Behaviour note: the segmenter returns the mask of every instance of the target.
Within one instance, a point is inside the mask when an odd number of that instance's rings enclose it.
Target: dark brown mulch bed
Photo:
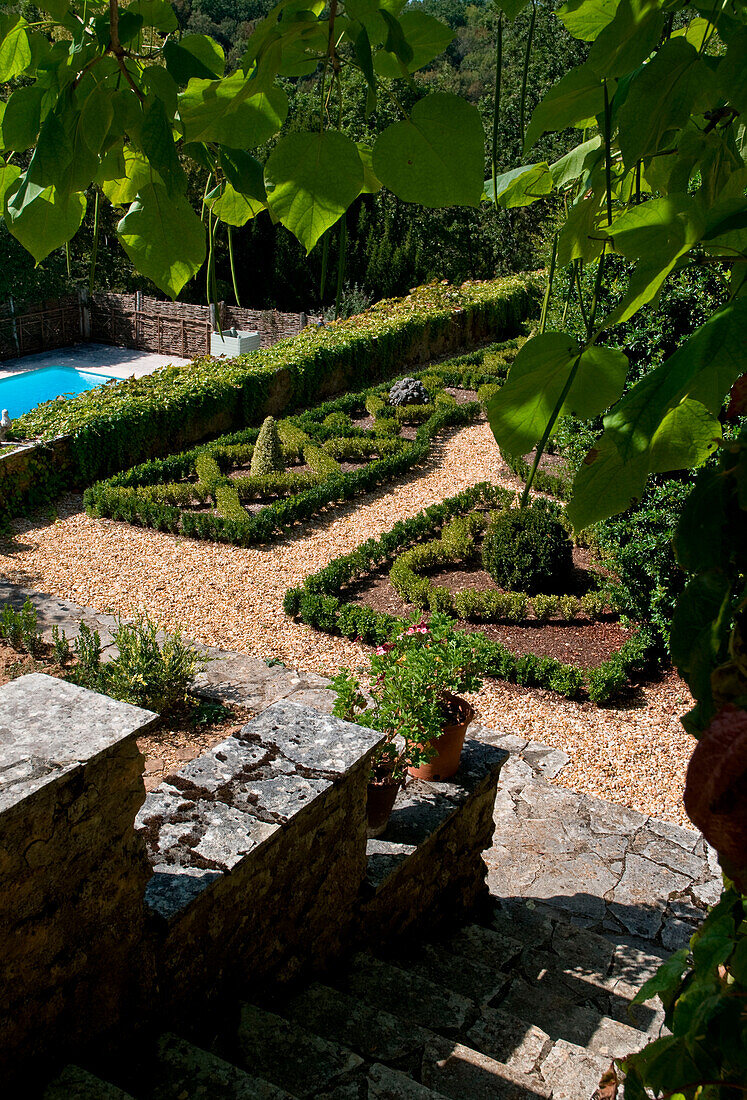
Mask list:
[[[468,631],[479,631],[518,654],[530,653],[550,657],[586,668],[596,666],[609,658],[634,633],[608,617],[596,622],[580,617],[569,622],[557,620],[542,621],[529,617],[521,623],[475,623],[460,621],[458,625]],[[401,598],[389,582],[389,565],[374,571],[345,591],[345,599],[392,615],[407,616],[418,610]],[[430,574],[433,582],[455,593],[470,587],[481,591],[498,590],[498,586],[482,568],[477,565],[472,567],[437,570]],[[574,552],[576,583],[573,587],[574,595],[589,589],[588,552],[577,548]]]
[[[467,389],[452,387],[445,387],[444,392],[455,398],[457,404],[462,405],[477,401],[477,391],[471,389]]]

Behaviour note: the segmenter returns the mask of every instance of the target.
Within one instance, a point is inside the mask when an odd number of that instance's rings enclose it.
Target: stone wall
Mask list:
[[[117,1026],[131,1001],[133,975],[130,964],[143,935],[143,893],[150,873],[142,839],[134,830],[134,817],[143,801],[142,762],[134,737],[152,724],[155,715],[41,674],[30,674],[0,687],[0,990],[0,1061],[6,1081],[22,1062],[30,1066],[83,1043],[93,1026],[103,1031]]]
[[[451,783],[412,783],[396,805],[389,831],[379,840],[366,842],[365,805],[370,756],[381,735],[293,701],[277,700],[240,731],[169,777],[146,796],[135,738],[156,716],[35,673],[0,688],[0,978],[4,994],[0,1015],[0,1074],[20,1080],[86,1054],[93,1057],[136,1032],[194,1020],[196,1009],[212,1013],[241,992],[245,996],[327,969],[356,948],[401,937],[471,909],[483,896],[486,868],[479,853],[491,843],[493,799],[505,751],[469,743],[459,775]]]

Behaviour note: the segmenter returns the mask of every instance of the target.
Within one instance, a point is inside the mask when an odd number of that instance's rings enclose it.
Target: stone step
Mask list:
[[[283,1003],[279,1011],[290,1021],[326,1039],[343,1045],[370,1061],[398,1064],[399,1068],[415,1069],[419,1067],[424,1046],[432,1036],[431,1032],[415,1024],[403,1020],[377,1007],[373,1007],[364,1000],[320,983],[313,983]]]
[[[407,960],[400,963],[403,968],[438,985],[443,986],[482,1005],[490,1002],[504,990],[510,980],[506,974],[476,957],[457,954],[446,943],[419,947]]]
[[[484,1007],[480,1016],[466,1033],[465,1038],[470,1045],[492,1059],[505,1065],[509,1068],[525,1075],[535,1073],[540,1063],[552,1046],[550,1036],[540,1028],[496,1008]]]
[[[437,1037],[425,1049],[422,1070],[422,1082],[456,1100],[550,1100],[553,1091],[537,1076],[530,1076],[467,1046]]]
[[[524,942],[516,936],[494,928],[476,924],[471,924],[461,928],[443,942],[443,947],[453,954],[479,963],[497,973],[507,971],[520,956],[524,948]]]
[[[265,1080],[256,1077],[215,1055],[173,1034],[164,1034],[159,1041],[155,1060],[150,1066],[147,1092],[138,1091],[143,1100],[201,1100],[292,1100],[291,1094]]]
[[[301,1100],[332,1091],[346,1076],[363,1064],[363,1059],[344,1045],[324,1038],[280,1016],[251,1004],[245,1003],[241,1007],[237,1033],[229,1049],[221,1050],[222,1055],[251,1074],[275,1085]]]
[[[540,1064],[539,1071],[542,1080],[552,1091],[553,1100],[593,1100],[602,1076],[610,1067],[611,1059],[578,1046],[565,1040],[557,1040]]]
[[[404,1020],[446,1035],[459,1034],[472,1020],[478,1011],[475,1002],[395,964],[369,954],[357,954],[349,967],[335,981],[335,986],[384,1011],[389,1012]]]
[[[74,1065],[68,1065],[47,1087],[43,1095],[43,1100],[132,1100],[131,1095],[116,1086],[101,1079],[84,1069]]]
[[[355,1075],[351,1080],[340,1085],[333,1091],[320,1094],[315,1100],[448,1100],[445,1096],[420,1083],[404,1073],[382,1064],[374,1064],[365,1071]]]
[[[530,1025],[537,1026],[547,1033],[552,1040],[564,1040],[609,1058],[620,1057],[638,1050],[648,1042],[648,1036],[630,1025],[611,1018],[589,1004],[579,1004],[559,989],[559,984],[550,977],[547,982],[541,978],[531,983],[518,976],[512,982],[507,993],[497,1006],[501,1011]]]

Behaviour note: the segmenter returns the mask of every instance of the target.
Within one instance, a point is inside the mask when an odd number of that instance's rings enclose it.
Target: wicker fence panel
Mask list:
[[[82,340],[82,316],[78,295],[31,304],[23,303],[4,303],[0,309],[0,359],[8,359],[73,344]]]
[[[297,313],[285,313],[273,310],[253,310],[224,305],[221,312],[221,323],[224,328],[234,327],[243,331],[255,331],[260,334],[262,347],[267,347],[284,338],[297,335],[301,330],[304,315]],[[316,319],[307,318],[308,323]]]

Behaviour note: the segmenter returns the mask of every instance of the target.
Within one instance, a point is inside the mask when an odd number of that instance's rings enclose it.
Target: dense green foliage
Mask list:
[[[279,435],[275,419],[271,416],[266,418],[261,427],[254,448],[251,459],[251,476],[266,475],[283,471],[285,467]]]
[[[525,509],[510,508],[497,512],[490,521],[483,541],[482,558],[484,567],[500,587],[508,589],[519,589],[532,595],[539,592],[562,592],[567,588],[573,568],[572,546],[565,530],[557,517],[557,510],[545,505],[544,501],[537,501]]]

